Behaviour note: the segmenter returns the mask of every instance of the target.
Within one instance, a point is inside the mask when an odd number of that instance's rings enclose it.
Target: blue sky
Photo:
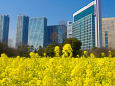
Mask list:
[[[92,1],[94,0],[0,0],[0,14],[8,14],[10,17],[10,26],[9,37],[10,39],[14,39],[15,41],[16,33],[16,27],[17,19],[17,15],[22,14],[26,15],[30,17],[39,17],[43,16],[47,17],[48,21],[48,25],[52,25],[57,24],[61,21],[63,20],[68,21],[72,21],[72,17],[74,12],[75,12],[81,8],[88,4]],[[102,4],[102,17],[115,17],[115,0],[101,0]]]

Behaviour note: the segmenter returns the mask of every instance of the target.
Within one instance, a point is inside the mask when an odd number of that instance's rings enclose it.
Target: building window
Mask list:
[[[105,47],[108,47],[108,31],[105,31]]]

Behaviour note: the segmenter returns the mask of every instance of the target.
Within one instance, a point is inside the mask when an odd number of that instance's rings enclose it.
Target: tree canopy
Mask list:
[[[80,51],[82,43],[81,44],[80,40],[78,40],[75,38],[67,38],[64,42],[64,44],[71,44],[72,50],[73,48],[73,55],[75,58],[77,54],[80,54]]]

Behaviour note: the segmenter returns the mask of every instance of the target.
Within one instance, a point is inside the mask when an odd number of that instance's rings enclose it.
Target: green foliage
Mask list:
[[[49,45],[45,48],[45,52],[47,56],[51,56],[51,57],[55,56],[55,52],[54,51],[56,44],[51,44],[53,45]]]
[[[115,49],[113,49],[112,52],[112,56],[115,57]]]
[[[5,53],[10,57],[13,56],[17,56],[18,54],[17,50],[12,48],[10,48],[6,45],[2,43],[0,43],[0,54]]]
[[[94,54],[97,58],[101,58],[105,56],[106,58],[109,54],[109,49],[104,47],[100,48],[94,48],[86,51],[88,51],[88,54],[93,53],[94,53]],[[106,54],[104,56],[101,54]]]
[[[65,40],[64,44],[71,44],[71,46],[73,50],[73,56],[75,57],[77,57],[75,56],[79,54],[80,56],[80,51],[82,43],[78,40],[75,38],[69,38]]]
[[[24,57],[28,57],[31,49],[32,48],[27,45],[19,47],[18,47],[17,51],[18,49],[18,55]]]
[[[39,46],[39,48],[36,53],[37,53],[41,56],[44,56],[44,48],[41,47],[43,46]]]
[[[63,53],[62,52],[64,44],[65,43],[61,43],[60,45],[59,43],[60,51],[60,57]]]

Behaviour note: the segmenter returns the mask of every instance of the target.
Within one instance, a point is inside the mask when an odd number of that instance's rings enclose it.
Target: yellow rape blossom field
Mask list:
[[[95,58],[95,56],[93,54],[86,58],[84,56],[79,58],[74,58],[66,57],[68,58],[62,57],[56,57],[52,58],[48,57],[43,57],[41,58],[37,55],[39,54],[31,53],[30,58],[26,58],[17,56],[16,58],[8,58],[7,55],[3,54],[1,55],[0,60],[0,86],[115,86],[115,58],[106,57],[102,58]]]

